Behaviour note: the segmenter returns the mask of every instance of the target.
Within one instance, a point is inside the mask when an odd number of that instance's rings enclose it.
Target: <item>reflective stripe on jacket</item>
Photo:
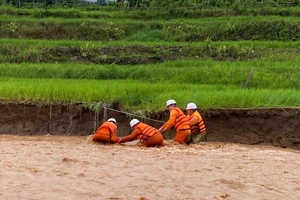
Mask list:
[[[151,126],[141,122],[135,127],[138,128],[141,130],[141,134],[137,137],[141,140],[146,140],[150,137],[157,133],[158,131],[157,129]]]
[[[178,113],[178,115],[176,117],[174,126],[176,129],[177,130],[186,130],[190,128],[190,122],[186,115],[182,112],[180,108],[176,107],[174,108]]]
[[[203,120],[199,112],[197,111],[195,111],[190,117],[189,115],[189,120],[190,120],[195,117],[196,117],[198,121],[196,122],[198,123],[192,124],[190,125],[191,129],[191,133],[194,134],[200,133],[201,131],[201,133],[206,131],[206,128]]]

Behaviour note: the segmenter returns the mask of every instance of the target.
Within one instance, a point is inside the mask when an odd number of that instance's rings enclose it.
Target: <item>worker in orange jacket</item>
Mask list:
[[[131,141],[138,139],[140,139],[142,145],[149,147],[164,146],[163,137],[160,131],[153,127],[144,123],[143,123],[136,119],[132,119],[130,122],[130,125],[133,130],[133,132],[129,135],[125,137],[120,140],[120,143],[123,143]]]
[[[200,114],[197,110],[197,107],[195,103],[188,103],[186,108],[188,116],[190,123],[191,130],[191,134],[188,140],[188,144],[191,143],[197,144],[202,141],[206,141],[206,135],[207,137],[205,124],[204,122],[201,115]]]
[[[116,134],[117,128],[116,121],[114,118],[110,118],[105,122],[97,129],[96,133],[92,135],[92,140],[96,142],[109,143],[113,144],[115,143],[119,143],[119,139],[120,140]]]
[[[190,127],[190,123],[188,119],[181,109],[177,107],[176,102],[175,100],[171,99],[167,101],[167,106],[169,110],[170,114],[169,120],[162,126],[159,130],[163,132],[170,129],[174,126],[176,130],[176,135],[174,139],[174,140],[180,144],[182,144],[187,143],[188,137],[189,137],[191,132]]]

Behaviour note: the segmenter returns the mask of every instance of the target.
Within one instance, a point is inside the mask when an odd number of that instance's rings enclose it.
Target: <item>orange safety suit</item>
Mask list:
[[[187,143],[187,140],[191,133],[190,127],[190,123],[188,119],[184,113],[182,112],[180,108],[176,107],[170,112],[170,117],[168,121],[161,127],[161,130],[164,131],[171,129],[174,126],[176,130],[176,135],[174,139],[177,142],[181,144],[186,143]]]
[[[140,122],[134,127],[134,128],[133,132],[129,135],[125,137],[120,140],[120,143],[123,143],[131,141],[138,139],[140,139],[142,144],[147,147],[163,146],[164,145],[163,141],[163,137],[160,131],[153,127],[144,123]]]
[[[95,134],[93,135],[92,136],[93,141],[107,143],[119,143],[119,139],[117,135],[116,136],[117,125],[112,122],[104,122],[97,130]]]
[[[190,119],[191,134],[196,134],[201,133],[206,134],[206,128],[203,120],[202,117],[198,111],[195,111],[190,117],[188,114],[189,121]]]

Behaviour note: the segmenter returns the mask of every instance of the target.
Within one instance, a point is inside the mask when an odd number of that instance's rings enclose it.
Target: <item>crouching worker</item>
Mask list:
[[[113,144],[115,143],[119,143],[119,139],[117,135],[116,134],[117,128],[116,121],[114,118],[110,118],[105,122],[97,129],[96,133],[92,135],[92,140],[96,142],[107,143]]]
[[[206,128],[203,120],[201,115],[200,114],[197,110],[197,107],[195,103],[190,103],[188,104],[187,105],[187,115],[190,121],[191,133],[191,134],[188,140],[188,144],[193,143],[193,144],[197,144],[202,141],[206,141],[206,136],[207,136],[206,132]]]
[[[151,147],[162,146],[164,145],[163,141],[163,137],[160,131],[153,127],[144,123],[143,123],[136,119],[132,119],[130,122],[130,125],[133,130],[133,132],[129,135],[125,137],[120,140],[120,143],[123,143],[131,141],[138,139],[140,139],[142,145],[147,147]]]

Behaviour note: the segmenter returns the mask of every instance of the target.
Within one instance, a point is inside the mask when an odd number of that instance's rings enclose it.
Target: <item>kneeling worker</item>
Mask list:
[[[201,115],[200,114],[197,110],[197,107],[195,103],[188,103],[187,106],[187,115],[190,121],[191,133],[191,134],[188,140],[188,143],[192,143],[196,144],[202,141],[206,141],[206,128],[203,120]]]
[[[116,134],[117,128],[116,121],[114,118],[110,118],[105,122],[98,128],[96,133],[93,135],[92,136],[92,140],[96,142],[109,143],[113,144],[114,143],[119,143],[119,139],[120,140]]]
[[[130,122],[130,125],[133,130],[133,132],[129,135],[125,137],[120,140],[120,143],[123,143],[131,141],[138,139],[140,139],[143,146],[150,147],[162,146],[164,145],[163,141],[163,137],[160,131],[153,127],[144,123],[143,123],[136,119],[132,119]]]

